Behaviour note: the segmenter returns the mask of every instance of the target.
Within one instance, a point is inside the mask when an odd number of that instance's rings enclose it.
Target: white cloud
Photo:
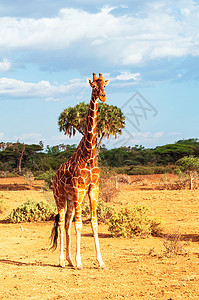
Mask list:
[[[60,10],[58,17],[34,19],[30,18],[23,18],[19,19],[8,17],[0,18],[0,34],[1,38],[0,43],[1,47],[19,48],[46,49],[46,50],[53,49],[63,49],[68,47],[75,41],[83,39],[104,38],[108,37],[110,34],[115,35],[119,32],[121,32],[120,27],[120,22],[113,16],[109,13],[113,8],[107,6],[98,13],[92,14],[81,10],[65,8]],[[102,28],[101,24],[107,25],[107,31]]]
[[[123,8],[128,8],[128,6],[126,5],[121,4],[120,7]]]
[[[4,72],[9,71],[11,67],[11,63],[5,58],[4,57],[3,61],[0,62],[0,72]]]
[[[135,73],[125,72],[121,72],[119,76],[118,74],[115,78],[115,80],[122,80],[126,81],[127,80],[135,80],[135,81],[139,79],[140,75],[140,73]]]
[[[15,136],[14,135],[13,140],[17,140],[15,141],[19,140],[20,142],[31,143],[40,143],[38,142],[42,140],[42,135],[39,133],[25,133],[20,136]]]
[[[108,5],[104,5],[106,6],[103,6],[101,10],[102,12],[103,13],[108,14],[109,13],[116,8],[118,7],[112,7]]]
[[[44,100],[47,102],[57,102],[61,100],[58,98],[52,97],[48,97]]]
[[[198,30],[199,24],[199,7],[192,0],[187,1],[165,2],[151,2],[146,5],[142,14],[134,16],[122,8],[121,13],[129,13],[125,15],[113,15],[112,11],[116,8],[105,5],[99,12],[91,13],[81,10],[69,8],[64,8],[60,10],[58,15],[54,17],[40,18],[36,19],[30,18],[25,18],[17,19],[13,17],[8,17],[0,18],[0,45],[1,51],[7,51],[7,48],[20,51],[25,50],[31,51],[36,49],[45,51],[66,49],[74,45],[78,48],[85,49],[80,53],[94,53],[98,56],[106,59],[113,63],[121,65],[138,64],[150,60],[167,57],[181,57],[187,55],[199,56]],[[6,66],[6,61],[3,61],[4,67]]]
[[[34,97],[44,98],[48,101],[58,101],[59,97],[67,96],[70,92],[71,95],[73,92],[77,93],[80,89],[84,88],[88,87],[87,86],[86,82],[83,82],[79,79],[70,80],[68,83],[60,84],[52,84],[48,81],[42,81],[35,83],[26,82],[19,80],[18,80],[11,78],[7,78],[3,77],[5,78],[0,78],[0,96],[23,97],[36,98]]]
[[[139,140],[143,139],[148,141],[152,141],[157,139],[163,136],[164,134],[164,132],[162,131],[158,131],[160,132],[151,133],[153,132],[136,132],[130,133],[136,138],[134,139]]]
[[[164,132],[163,131],[155,132],[130,132],[124,131],[122,135],[123,136],[118,136],[116,140],[114,138],[110,138],[108,141],[104,140],[105,144],[106,144],[111,147],[115,147],[131,145],[140,144],[144,145],[149,144],[154,144],[159,143],[159,140],[164,136]]]
[[[75,143],[73,144],[78,144],[80,141],[82,137],[82,134],[77,131],[75,135],[75,136],[70,137],[66,135],[64,135],[62,131],[62,133],[57,133],[57,135],[56,136],[52,136],[51,139],[55,142],[56,140],[56,143],[62,143],[71,144]]]

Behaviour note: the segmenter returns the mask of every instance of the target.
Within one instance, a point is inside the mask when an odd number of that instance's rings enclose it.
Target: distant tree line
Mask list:
[[[114,168],[116,172],[131,174],[143,174],[162,173],[172,171],[172,166],[183,157],[190,156],[199,158],[199,139],[188,139],[186,140],[180,140],[175,143],[148,149],[142,146],[136,145],[133,147],[121,147],[108,150],[102,144],[99,156],[99,165],[103,168]],[[76,145],[66,145],[62,144],[55,146],[48,146],[44,148],[43,143],[29,145],[18,142],[16,143],[0,143],[0,174],[9,173],[16,173],[21,175],[27,170],[29,170],[36,176],[50,170],[57,170],[60,164],[66,161],[74,152],[76,148]]]

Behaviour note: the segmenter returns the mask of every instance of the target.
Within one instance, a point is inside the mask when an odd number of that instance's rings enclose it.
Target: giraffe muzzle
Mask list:
[[[102,102],[106,102],[106,94],[101,94],[100,97],[99,97]]]

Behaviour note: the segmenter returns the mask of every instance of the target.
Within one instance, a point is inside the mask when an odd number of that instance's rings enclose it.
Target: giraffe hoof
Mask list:
[[[100,265],[100,269],[106,269],[106,265],[104,263]]]
[[[59,266],[63,268],[65,268],[65,261],[60,261],[60,262]]]
[[[75,268],[78,270],[83,270],[83,269],[82,265],[78,266]]]
[[[67,259],[66,259],[68,263],[68,265],[66,266],[70,267],[74,267],[74,265],[72,261],[73,260]]]
[[[70,265],[70,263],[66,266],[73,268],[74,268],[74,264],[71,263]]]

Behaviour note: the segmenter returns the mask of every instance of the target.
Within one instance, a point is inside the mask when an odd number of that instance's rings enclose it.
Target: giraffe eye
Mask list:
[[[92,84],[92,88],[95,89],[97,88],[97,85],[94,81]]]

